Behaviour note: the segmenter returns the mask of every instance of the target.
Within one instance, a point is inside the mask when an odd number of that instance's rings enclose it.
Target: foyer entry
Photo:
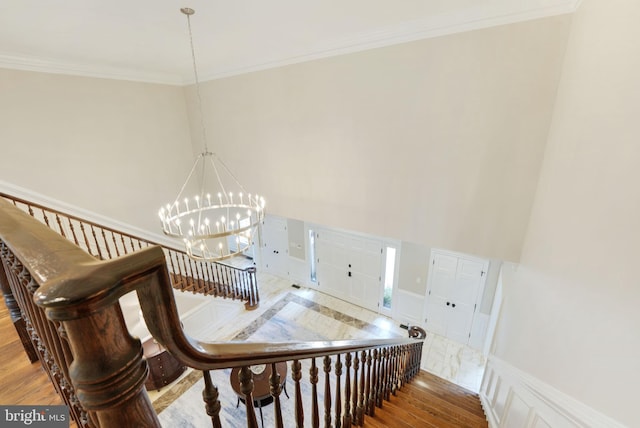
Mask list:
[[[463,344],[469,344],[474,318],[478,311],[483,293],[489,261],[457,253],[440,250],[432,250],[427,288],[427,294],[424,312],[424,329]]]

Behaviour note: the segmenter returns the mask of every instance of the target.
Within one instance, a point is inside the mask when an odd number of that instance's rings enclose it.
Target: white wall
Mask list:
[[[640,382],[640,328],[638,260],[640,237],[640,125],[637,112],[640,105],[640,25],[640,3],[632,0],[611,2],[584,0],[574,18],[538,190],[523,250],[521,263],[512,282],[504,284],[504,302],[496,336],[495,353],[499,359],[628,426],[640,426],[640,414],[637,410],[637,387]]]
[[[211,149],[221,155],[248,190],[268,196],[268,211],[279,216],[303,219],[309,222],[493,258],[518,260],[545,145],[570,18],[566,15],[398,45],[212,81],[201,87]],[[199,133],[193,132],[196,151],[202,149]],[[192,111],[192,129],[198,129],[199,116]],[[190,87],[188,106],[195,106],[194,90]]]
[[[170,86],[0,69],[0,180],[149,231],[159,232],[158,209],[162,203],[169,202],[176,196],[193,160],[183,89]]]

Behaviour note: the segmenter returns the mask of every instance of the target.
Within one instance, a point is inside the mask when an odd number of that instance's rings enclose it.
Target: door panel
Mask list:
[[[483,264],[481,263],[465,259],[460,259],[458,263],[458,268],[455,280],[455,287],[451,288],[450,298],[457,303],[469,305],[473,306],[475,303],[480,283],[482,279]]]
[[[377,311],[379,297],[381,293],[382,242],[374,239],[365,238],[340,232],[336,232],[328,230],[318,230],[316,237],[317,267],[319,289],[322,291],[360,306]]]
[[[465,344],[469,341],[477,301],[485,280],[484,275],[488,262],[465,257],[461,255],[444,254],[434,251],[432,257],[432,269],[429,280],[427,301],[425,308],[425,326],[428,330]]]
[[[347,299],[347,295],[344,285],[347,274],[346,266],[346,257],[344,245],[344,240],[340,237],[329,231],[318,231],[316,238],[317,270],[317,275],[319,287],[322,291],[340,298]]]
[[[455,286],[451,289],[450,298],[453,305],[447,335],[454,340],[467,344],[471,330],[477,297],[483,280],[483,272],[484,264],[479,262],[461,258],[458,262],[458,269]]]
[[[285,219],[271,216],[267,216],[264,221],[263,229],[262,264],[265,270],[276,275],[284,277],[288,277],[288,241],[287,224]]]
[[[450,314],[449,308],[446,304],[449,300],[449,291],[455,284],[457,269],[457,257],[443,256],[438,255],[433,258],[432,270],[427,301],[427,315],[426,319],[429,330],[437,334],[445,336],[447,335],[448,318]]]

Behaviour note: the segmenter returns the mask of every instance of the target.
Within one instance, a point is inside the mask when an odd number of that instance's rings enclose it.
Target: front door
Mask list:
[[[382,251],[382,242],[378,240],[325,229],[319,229],[316,234],[317,277],[319,290],[368,309],[377,311],[379,302],[381,285]]]

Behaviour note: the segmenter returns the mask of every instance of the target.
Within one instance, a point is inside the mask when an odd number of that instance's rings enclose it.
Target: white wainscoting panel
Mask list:
[[[578,427],[601,428],[625,428],[622,424],[565,394],[536,378],[493,356],[489,356],[482,384],[480,390],[480,399],[491,428],[574,428]]]
[[[393,318],[405,324],[422,326],[423,324],[422,320],[424,303],[425,296],[423,295],[404,290],[398,288],[395,292],[393,306]]]

